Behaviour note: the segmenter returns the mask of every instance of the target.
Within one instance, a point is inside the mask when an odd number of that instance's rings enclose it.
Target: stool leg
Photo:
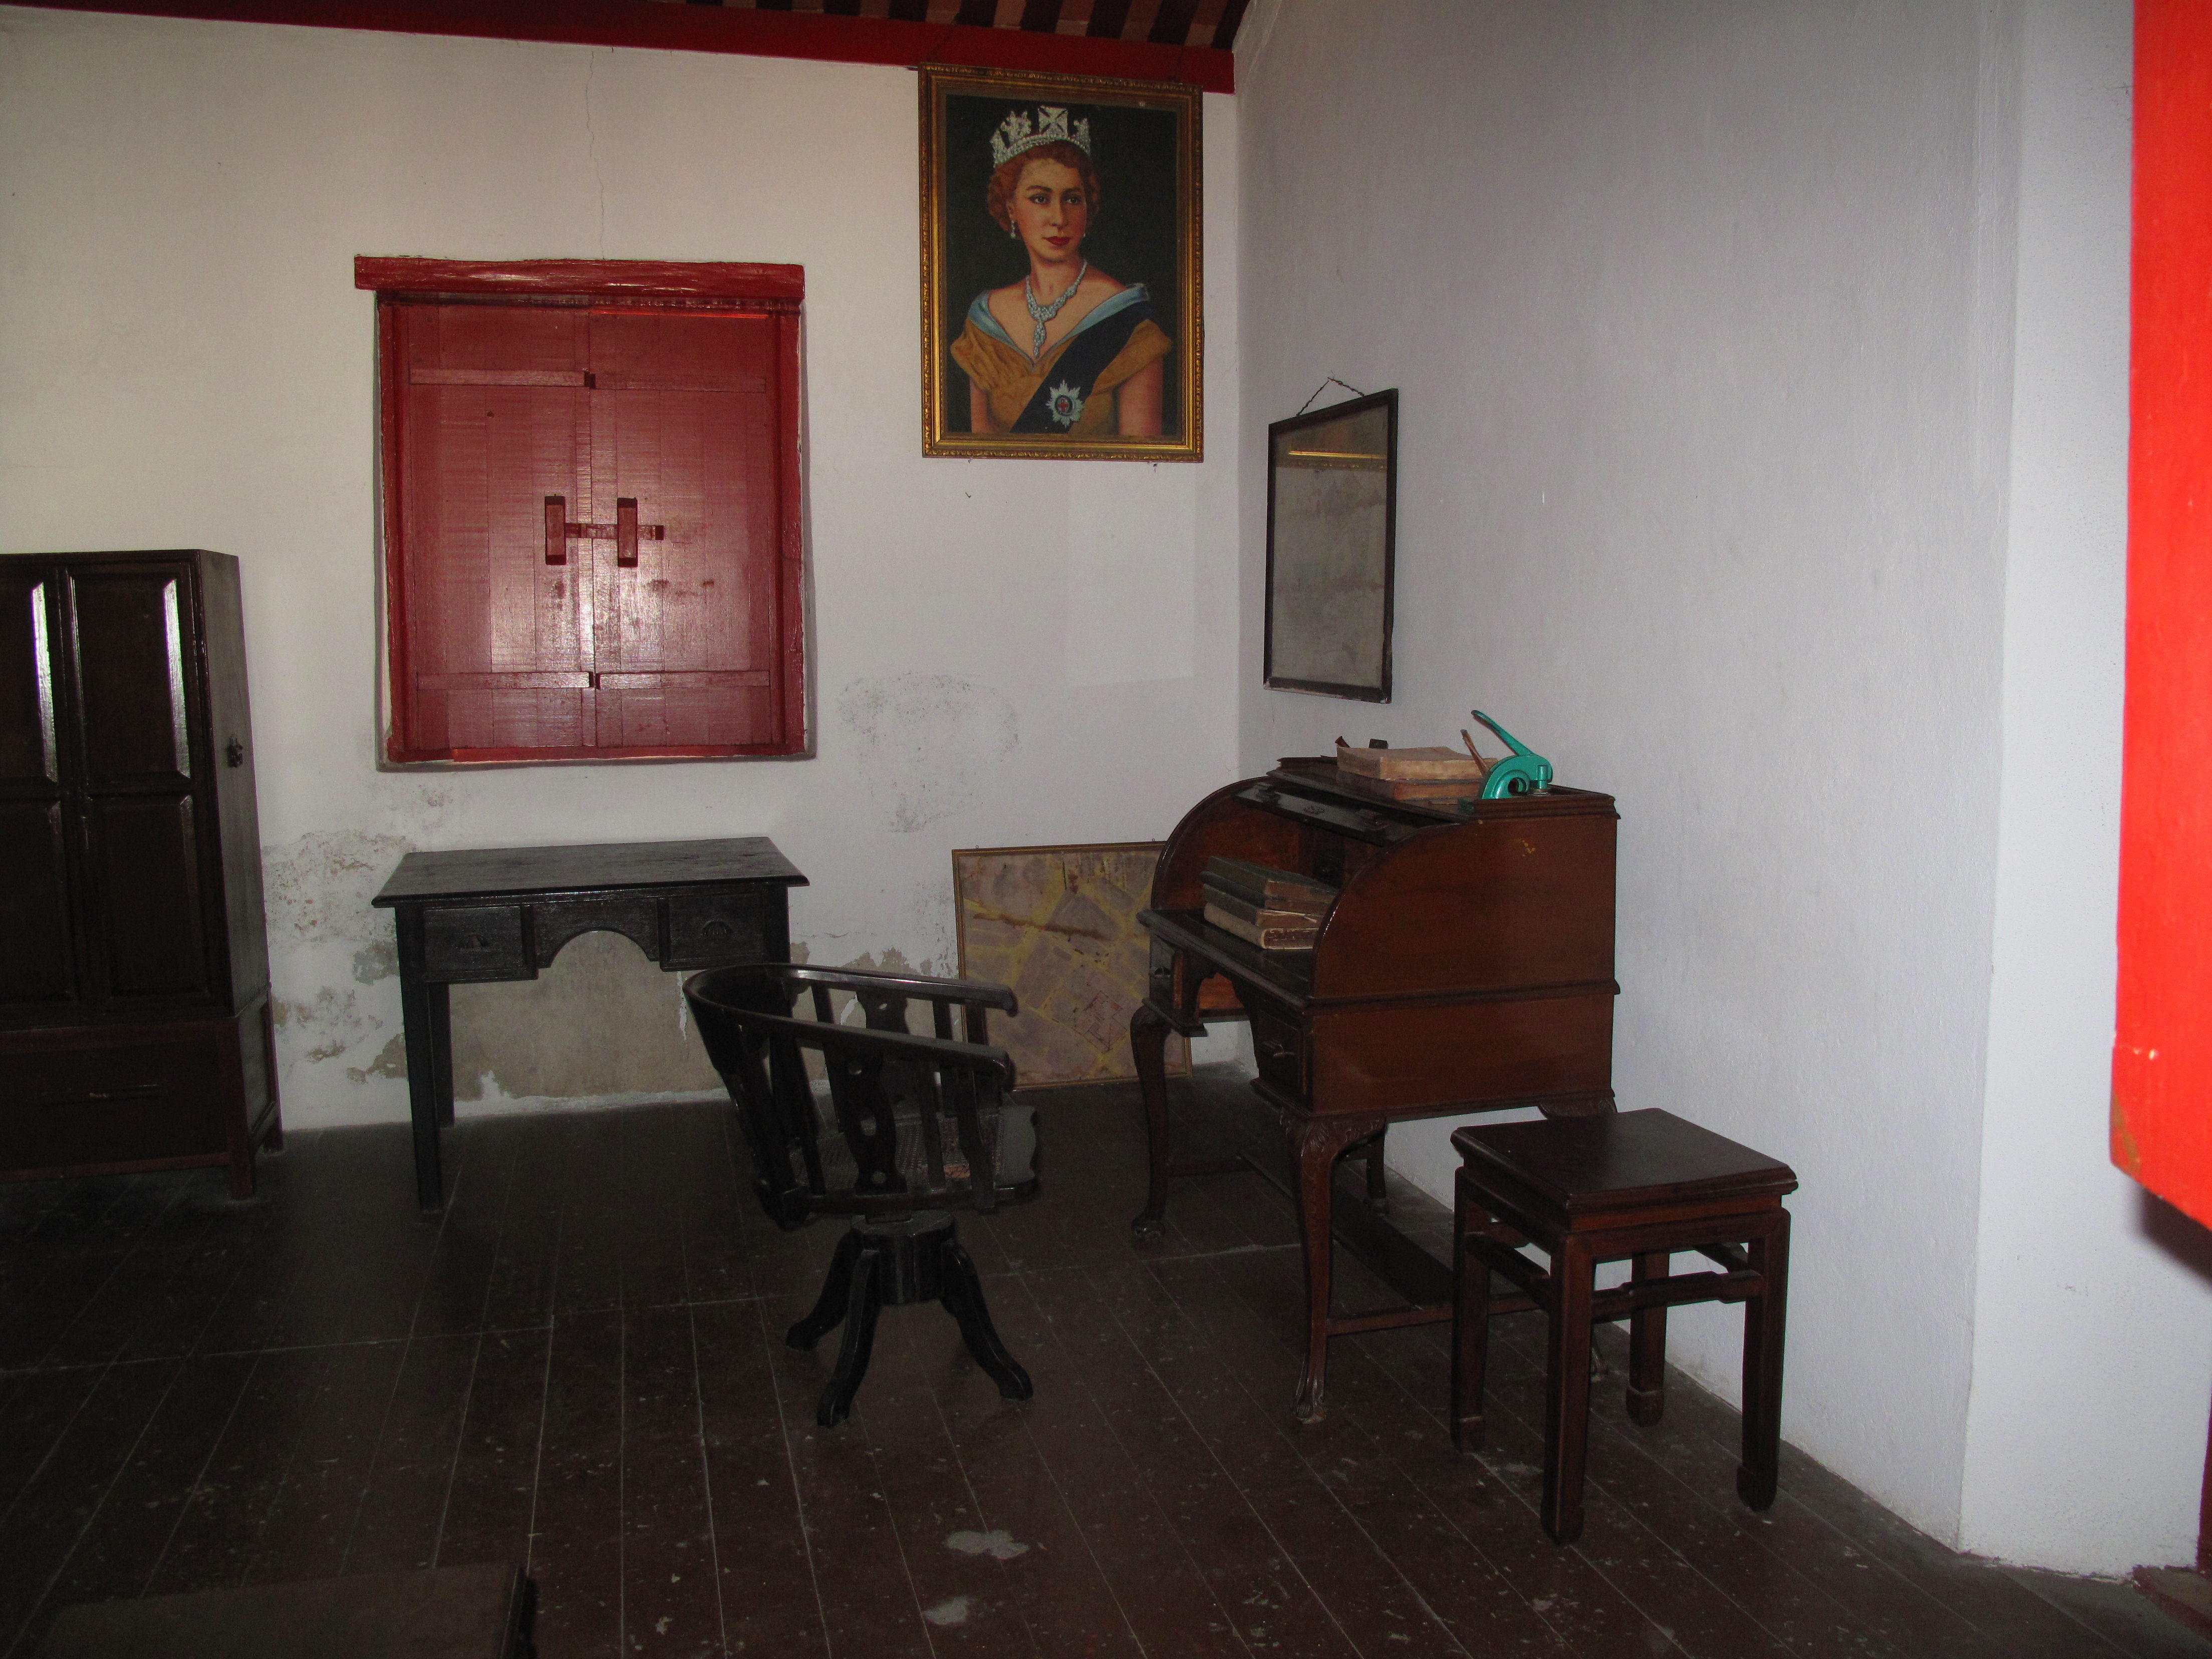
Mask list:
[[[1450,1422],[1455,1446],[1465,1451],[1482,1444],[1484,1435],[1484,1401],[1490,1304],[1491,1270],[1486,1259],[1471,1247],[1473,1231],[1490,1218],[1470,1199],[1464,1182],[1456,1183],[1454,1235],[1455,1306],[1450,1400]]]
[[[1590,1246],[1571,1237],[1561,1241],[1551,1254],[1552,1305],[1548,1339],[1546,1425],[1546,1455],[1540,1516],[1544,1530],[1559,1545],[1571,1544],[1580,1536],[1583,1522],[1583,1494],[1587,1453],[1595,1260]]]
[[[1770,1508],[1777,1495],[1790,1227],[1789,1212],[1778,1209],[1769,1232],[1748,1241],[1749,1264],[1762,1275],[1762,1288],[1746,1301],[1742,1385],[1742,1461],[1737,1474],[1738,1494],[1754,1511]]]
[[[1647,1427],[1661,1421],[1664,1401],[1664,1364],[1668,1311],[1663,1306],[1635,1310],[1630,1319],[1630,1368],[1626,1395],[1627,1413],[1633,1422]],[[1632,1283],[1638,1284],[1668,1277],[1671,1262],[1670,1252],[1653,1252],[1637,1256],[1632,1263]]]

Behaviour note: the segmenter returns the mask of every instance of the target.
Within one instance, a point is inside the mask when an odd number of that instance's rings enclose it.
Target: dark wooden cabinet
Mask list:
[[[0,556],[0,1178],[228,1164],[235,1194],[252,1194],[255,1146],[279,1139],[252,753],[236,559],[205,551]]]

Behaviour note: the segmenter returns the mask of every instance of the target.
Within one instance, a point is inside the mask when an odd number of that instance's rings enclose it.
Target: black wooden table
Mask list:
[[[584,933],[603,929],[627,936],[666,971],[789,959],[787,890],[807,882],[765,836],[675,842],[472,849],[408,854],[372,903],[395,911],[418,1196],[423,1211],[436,1211],[443,1203],[438,1132],[453,1115],[449,985],[534,979],[568,941]]]

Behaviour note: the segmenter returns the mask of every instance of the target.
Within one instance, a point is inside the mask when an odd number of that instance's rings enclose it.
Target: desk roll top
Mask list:
[[[1304,1113],[1413,1117],[1531,1104],[1565,1114],[1610,1106],[1617,811],[1610,796],[1560,787],[1532,797],[1473,801],[1467,817],[1413,803],[1380,802],[1337,787],[1327,761],[1287,761],[1267,777],[1237,782],[1203,799],[1178,824],[1161,856],[1147,920],[1155,939],[1148,1000],[1185,1025],[1244,1014],[1253,1022],[1259,1091],[1277,1106]],[[1203,921],[1200,880],[1208,859],[1225,854],[1305,874],[1341,888],[1310,951],[1262,951]]]

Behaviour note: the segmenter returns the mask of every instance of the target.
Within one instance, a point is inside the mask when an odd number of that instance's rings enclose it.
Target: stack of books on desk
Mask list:
[[[1339,738],[1336,750],[1336,782],[1352,792],[1387,800],[1418,802],[1432,805],[1462,805],[1480,799],[1492,763],[1474,751],[1471,738],[1465,752],[1444,747],[1396,749],[1376,747],[1355,748]]]
[[[1337,896],[1338,889],[1309,877],[1235,858],[1218,856],[1210,859],[1201,878],[1206,922],[1266,950],[1310,950],[1315,947],[1320,921]]]

